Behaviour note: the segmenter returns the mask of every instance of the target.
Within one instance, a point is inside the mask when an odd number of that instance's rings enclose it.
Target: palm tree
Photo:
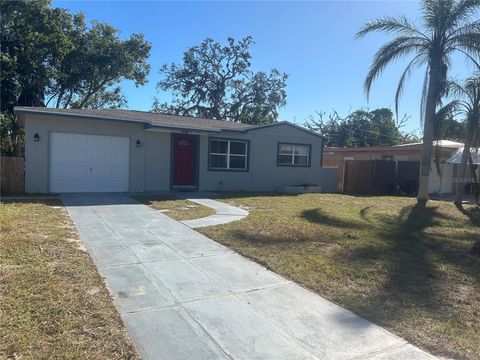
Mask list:
[[[398,114],[398,103],[404,87],[405,82],[413,69],[426,65],[426,68],[421,105],[421,114],[424,125],[419,187],[417,199],[419,205],[425,205],[428,200],[428,184],[431,162],[436,110],[446,90],[447,76],[448,71],[451,66],[451,55],[456,52],[462,54],[480,68],[478,56],[480,52],[480,20],[470,21],[470,16],[477,15],[480,7],[480,0],[423,0],[422,13],[423,11],[422,31],[405,17],[388,17],[370,21],[357,33],[357,37],[362,37],[372,32],[384,32],[395,35],[394,39],[382,46],[376,53],[364,84],[365,91],[368,97],[373,81],[380,76],[387,65],[400,58],[411,56],[410,61],[400,77],[395,96],[395,106]]]
[[[468,78],[463,85],[451,81],[448,86],[448,93],[462,100],[456,100],[447,105],[456,109],[456,111],[465,115],[465,119],[467,126],[467,132],[465,140],[464,147],[457,177],[460,178],[464,178],[465,176],[467,164],[470,158],[470,150],[472,147],[477,148],[479,147],[480,135],[480,76]],[[461,206],[463,198],[463,192],[464,188],[463,183],[459,181],[456,186],[456,193],[454,202],[457,206]]]

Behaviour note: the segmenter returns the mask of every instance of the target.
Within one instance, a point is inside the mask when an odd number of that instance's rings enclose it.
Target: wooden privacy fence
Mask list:
[[[364,160],[359,160],[355,161],[351,160],[346,160],[344,166],[344,171],[343,192],[347,193],[351,193],[368,194],[373,187],[373,161]]]
[[[393,194],[402,192],[411,195],[416,191],[415,184],[418,183],[419,171],[419,162],[411,161],[399,161],[399,162],[384,160],[344,160],[343,183],[343,188],[339,189],[345,193],[358,194],[371,194],[380,195]]]
[[[411,196],[415,196],[418,190],[418,183],[420,171],[420,161],[397,161],[397,176],[396,180],[400,190],[406,194]]]
[[[0,176],[1,180],[0,189],[2,194],[17,194],[24,193],[24,159],[20,157],[0,157]]]

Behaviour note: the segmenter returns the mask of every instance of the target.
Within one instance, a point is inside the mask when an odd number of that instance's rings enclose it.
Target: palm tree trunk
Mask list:
[[[465,184],[463,181],[465,177],[467,164],[471,145],[470,137],[467,133],[467,137],[464,146],[457,176],[457,182],[456,187],[455,198],[454,202],[457,206],[462,204]]]
[[[435,114],[439,96],[441,75],[440,67],[437,63],[437,66],[431,65],[428,88],[427,99],[425,108],[424,127],[423,137],[422,152],[420,168],[419,189],[417,196],[417,205],[425,206],[429,198],[429,178],[431,166],[432,151],[434,136],[434,130]]]

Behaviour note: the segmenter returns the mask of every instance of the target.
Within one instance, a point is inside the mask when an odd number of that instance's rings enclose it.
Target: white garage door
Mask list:
[[[128,191],[129,163],[129,137],[120,137],[63,133],[50,133],[50,153],[49,170],[50,192],[123,192]]]

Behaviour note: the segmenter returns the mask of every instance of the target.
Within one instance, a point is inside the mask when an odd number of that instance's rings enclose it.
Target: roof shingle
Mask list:
[[[78,115],[84,117],[91,117],[115,120],[120,120],[137,122],[152,126],[185,128],[203,130],[245,130],[256,126],[237,122],[184,116],[155,113],[141,111],[118,109],[59,109],[39,107],[15,107],[15,112],[25,112],[64,115]]]
[[[177,130],[191,130],[205,132],[211,132],[232,131],[245,132],[253,130],[262,129],[280,125],[286,125],[303,132],[315,136],[324,138],[321,134],[317,133],[298,125],[285,121],[278,122],[261,125],[253,125],[230,121],[164,114],[133,110],[115,109],[62,109],[39,107],[30,107],[18,106],[13,109],[18,114],[26,114],[24,113],[74,117],[80,117],[88,119],[101,119],[105,120],[135,122],[143,125],[147,128],[154,127]]]

